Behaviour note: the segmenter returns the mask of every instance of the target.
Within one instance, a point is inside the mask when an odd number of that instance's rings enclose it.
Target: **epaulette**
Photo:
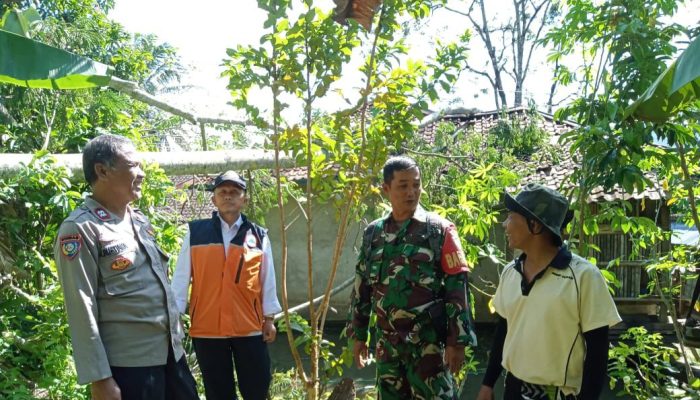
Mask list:
[[[85,204],[81,204],[81,205],[72,211],[64,221],[64,222],[68,221],[75,222],[78,218],[79,217],[85,214],[90,214],[90,210],[89,209]]]

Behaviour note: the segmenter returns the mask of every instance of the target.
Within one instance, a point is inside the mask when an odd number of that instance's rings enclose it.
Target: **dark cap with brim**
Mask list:
[[[213,191],[219,186],[224,183],[229,182],[239,187],[244,190],[247,188],[245,180],[238,174],[235,172],[230,170],[225,172],[224,172],[216,177],[211,185],[208,190]]]
[[[505,205],[507,209],[522,215],[529,220],[535,220],[539,222],[550,232],[554,235],[557,245],[561,245],[563,241],[561,232],[571,219],[572,214],[569,210],[569,204],[567,199],[563,195],[556,191],[538,184],[526,184],[518,195],[514,197],[505,192]]]

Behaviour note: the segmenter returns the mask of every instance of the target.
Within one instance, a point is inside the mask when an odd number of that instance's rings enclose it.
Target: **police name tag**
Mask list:
[[[122,242],[123,243],[111,243],[103,246],[100,252],[100,256],[104,257],[117,254],[122,253],[128,249],[129,247],[127,244]]]

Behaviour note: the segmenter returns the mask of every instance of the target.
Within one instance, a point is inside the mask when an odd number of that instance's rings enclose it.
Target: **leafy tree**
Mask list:
[[[307,182],[304,197],[296,199],[303,207],[307,226],[308,282],[309,301],[313,298],[314,279],[312,257],[313,240],[311,227],[314,216],[313,207],[317,202],[326,202],[335,208],[339,227],[329,276],[320,306],[310,305],[308,349],[312,366],[307,374],[301,362],[292,329],[286,329],[299,378],[303,383],[309,400],[318,398],[322,383],[319,379],[319,360],[322,356],[323,329],[334,279],[350,220],[364,214],[366,200],[373,192],[374,180],[388,154],[400,151],[402,143],[415,132],[416,124],[431,101],[437,100],[440,90],[449,89],[456,79],[465,59],[465,48],[456,44],[440,44],[434,56],[427,60],[404,60],[407,49],[401,34],[401,20],[426,18],[439,2],[411,1],[407,2],[385,1],[377,12],[372,33],[364,34],[352,19],[346,29],[333,22],[330,15],[307,1],[298,2],[258,1],[259,6],[269,13],[264,25],[269,30],[261,39],[261,47],[241,47],[229,50],[226,73],[234,98],[234,104],[245,109],[258,124],[271,130],[270,140],[276,152],[290,151],[307,170]],[[364,50],[365,60],[360,70],[364,76],[358,102],[348,101],[352,107],[319,118],[313,107],[333,89],[333,84],[342,77],[351,55]],[[268,113],[248,102],[248,93],[253,88],[263,89],[271,95],[273,107]],[[285,123],[280,113],[292,103],[301,104],[303,110],[302,123]],[[286,311],[289,307],[286,297],[286,235],[282,230],[282,300]],[[287,226],[281,198],[288,184],[278,179],[277,186],[281,226]],[[291,7],[301,9],[296,20],[289,17]],[[291,326],[290,316],[285,314],[285,326]]]
[[[667,26],[661,22],[661,15],[672,15],[677,6],[675,1],[631,0],[607,3],[598,6],[588,1],[572,2],[562,25],[552,30],[546,39],[558,48],[558,55],[568,54],[586,45],[587,54],[600,61],[600,69],[595,71],[592,65],[585,65],[584,95],[557,113],[558,118],[572,118],[581,124],[580,128],[573,130],[563,138],[571,147],[572,154],[581,167],[570,179],[577,187],[578,221],[584,221],[589,213],[586,207],[585,196],[593,187],[600,186],[611,188],[618,184],[628,192],[641,191],[651,183],[644,175],[641,162],[645,154],[645,145],[653,144],[651,126],[621,119],[621,106],[630,103],[646,89],[664,68],[664,61],[670,57],[675,49],[669,42],[681,32],[677,25]],[[578,238],[585,253],[585,224],[579,223]],[[630,43],[642,43],[641,47]]]
[[[32,89],[3,85],[0,89],[0,101],[5,119],[12,123],[0,125],[0,152],[31,152],[42,149],[57,153],[78,151],[86,141],[100,133],[100,129],[150,142],[152,150],[159,138],[150,134],[172,125],[174,118],[151,110],[146,105],[114,91],[77,90],[73,91],[59,91],[40,89]],[[44,2],[39,4],[38,11],[44,18],[31,26],[30,35],[40,41],[113,66],[117,76],[136,82],[153,92],[167,88],[170,83],[178,81],[183,70],[173,48],[166,44],[157,44],[154,35],[131,35],[118,24],[109,20],[106,14],[113,5],[111,1],[84,1]],[[19,7],[31,6],[33,2],[20,2]],[[4,4],[0,7],[0,12],[4,12],[8,6]]]
[[[552,56],[554,60],[582,49],[587,62],[581,71],[584,78],[582,95],[569,106],[558,111],[557,117],[574,119],[582,125],[562,139],[571,145],[572,154],[581,167],[570,179],[576,188],[572,194],[576,200],[575,241],[584,255],[595,249],[588,246],[587,236],[596,233],[601,220],[591,215],[585,198],[593,187],[601,186],[608,190],[621,187],[629,194],[641,192],[656,185],[665,188],[668,204],[672,206],[672,213],[681,210],[673,204],[685,204],[677,197],[679,193],[690,194],[697,185],[691,178],[690,172],[698,162],[696,157],[687,158],[688,154],[697,154],[697,116],[685,113],[683,121],[657,126],[647,122],[625,118],[623,110],[643,94],[664,69],[677,50],[673,43],[684,35],[694,34],[680,25],[664,22],[678,10],[678,2],[666,0],[627,0],[599,3],[586,0],[570,2],[563,23],[549,33],[545,40],[557,49]],[[654,221],[644,217],[629,217],[623,208],[609,212],[607,221],[614,228],[630,234],[636,247],[646,248],[669,238],[670,232],[661,232]],[[671,311],[678,338],[682,345],[682,337],[675,319],[675,310],[668,298],[673,292],[663,291],[661,273],[670,279],[673,269],[665,254],[653,254],[649,269],[654,289]],[[690,368],[686,365],[687,379],[692,382]],[[690,195],[688,204],[694,202],[694,195]],[[678,171],[688,167],[679,178]],[[663,142],[675,148],[664,146]],[[680,186],[681,190],[671,189]]]

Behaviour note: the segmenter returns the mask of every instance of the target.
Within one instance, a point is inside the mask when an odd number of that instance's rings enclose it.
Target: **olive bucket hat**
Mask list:
[[[556,191],[539,184],[530,183],[524,186],[517,196],[513,197],[506,192],[505,195],[505,205],[508,210],[515,212],[524,216],[529,220],[533,219],[543,224],[546,229],[552,233],[555,237],[557,245],[561,245],[563,241],[561,232],[570,221],[573,215],[569,208],[569,202],[563,195]]]

